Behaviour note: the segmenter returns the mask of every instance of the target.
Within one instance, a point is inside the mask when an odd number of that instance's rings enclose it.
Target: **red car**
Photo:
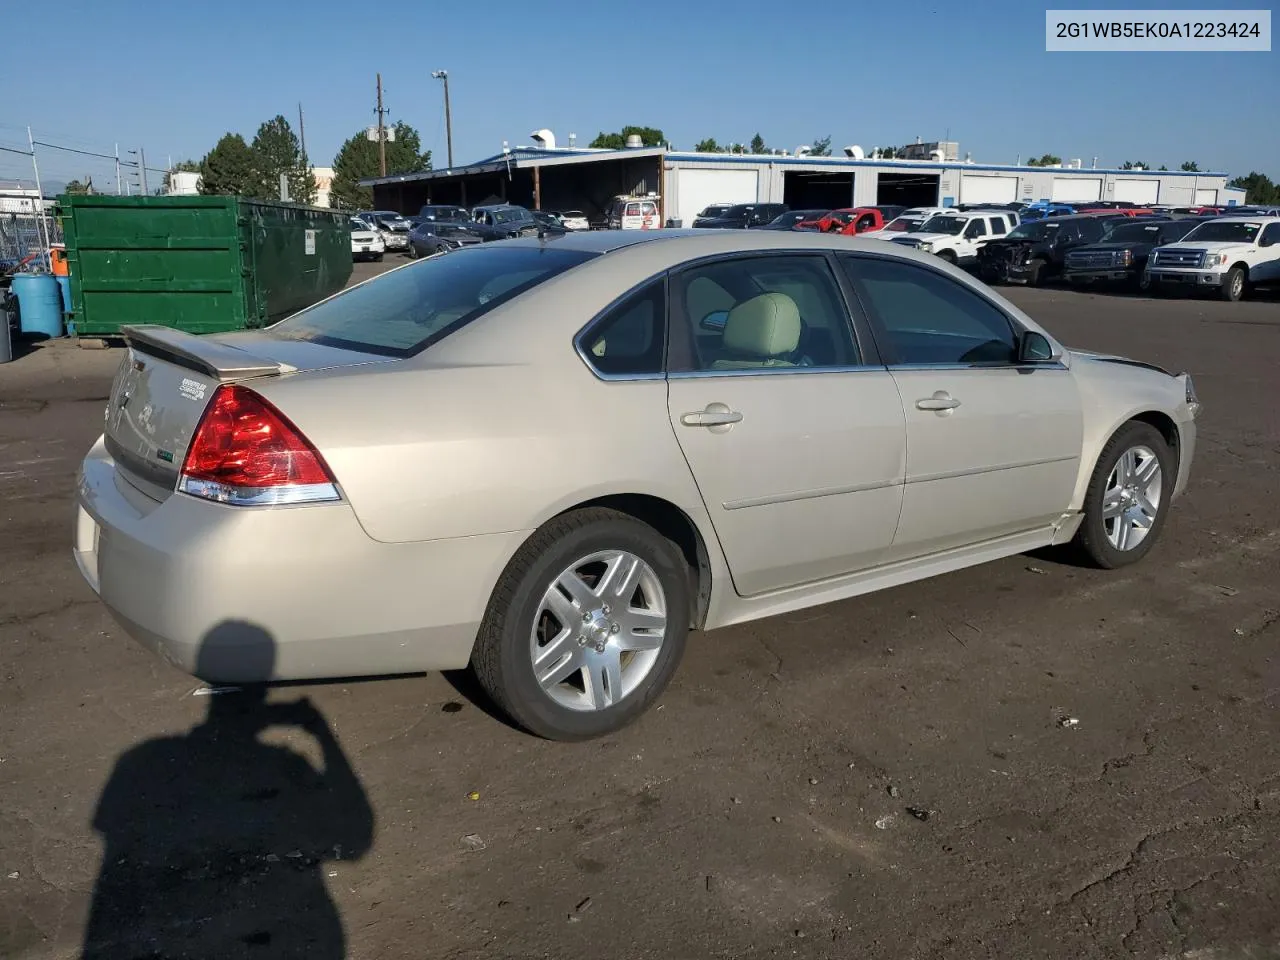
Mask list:
[[[1108,207],[1100,208],[1090,208],[1086,207],[1078,210],[1078,214],[1103,214],[1120,215],[1128,217],[1151,216],[1155,216],[1155,211],[1144,208],[1112,208]]]
[[[794,227],[798,230],[812,230],[850,235],[867,233],[883,229],[887,221],[884,213],[879,208],[865,207],[833,210],[817,220],[801,222]]]

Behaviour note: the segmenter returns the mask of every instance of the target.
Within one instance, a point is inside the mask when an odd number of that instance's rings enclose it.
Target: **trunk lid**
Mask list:
[[[113,382],[105,413],[104,440],[122,478],[151,498],[161,502],[175,491],[181,468],[197,426],[216,389],[222,384],[391,359],[305,342],[275,338],[256,332],[233,333],[217,337],[200,337],[160,325],[123,326],[121,331],[128,347]]]

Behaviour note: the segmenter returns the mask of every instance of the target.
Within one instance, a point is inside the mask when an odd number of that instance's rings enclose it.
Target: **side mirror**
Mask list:
[[[1259,240],[1259,247],[1269,247],[1275,244],[1275,240],[1273,239],[1264,237]]]
[[[704,316],[700,322],[699,326],[705,330],[718,332],[722,332],[726,326],[729,313],[730,312],[726,310],[712,312]]]
[[[1061,355],[1044,335],[1035,331],[1026,331],[1021,338],[1019,345],[1018,359],[1020,363],[1040,363],[1053,362],[1060,359]]]

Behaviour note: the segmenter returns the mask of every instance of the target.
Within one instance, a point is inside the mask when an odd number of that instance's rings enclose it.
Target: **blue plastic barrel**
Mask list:
[[[23,334],[56,338],[64,335],[62,293],[56,278],[49,274],[16,274],[12,281],[12,289],[19,301],[20,329]]]
[[[70,278],[66,275],[55,275],[59,286],[61,295],[63,312],[67,313],[71,311],[71,297]]]

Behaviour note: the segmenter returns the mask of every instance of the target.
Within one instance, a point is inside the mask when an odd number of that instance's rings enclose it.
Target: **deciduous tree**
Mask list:
[[[617,150],[625,149],[627,136],[638,135],[644,147],[658,147],[666,141],[661,129],[644,126],[627,125],[623,127],[619,133],[606,133],[602,131],[588,144],[592,148],[601,148]]]

